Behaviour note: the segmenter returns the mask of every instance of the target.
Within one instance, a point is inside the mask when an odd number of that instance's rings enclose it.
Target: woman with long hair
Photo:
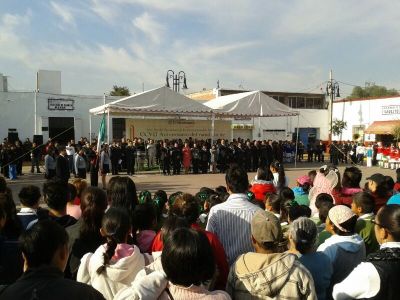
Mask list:
[[[276,160],[272,162],[270,166],[270,171],[272,172],[273,176],[273,183],[278,192],[284,187],[288,186],[288,180],[285,174],[284,167],[282,163]]]
[[[138,203],[138,200],[136,186],[134,182],[130,177],[126,176],[116,176],[110,179],[109,184],[107,191],[107,195],[110,207],[121,207],[127,209],[131,214]]]
[[[90,285],[101,292],[106,299],[113,299],[117,292],[123,288],[130,286],[139,271],[152,261],[150,256],[140,253],[140,249],[137,246],[128,244],[128,240],[131,233],[131,220],[129,214],[125,209],[112,207],[106,213],[103,218],[100,233],[106,239],[106,243],[98,247],[94,253],[88,253],[83,256],[77,275],[77,281],[85,283]]]
[[[73,278],[75,277],[82,257],[89,252],[94,252],[105,240],[100,233],[101,223],[107,207],[107,201],[105,192],[99,188],[93,187],[88,187],[82,192],[80,207],[82,212],[81,217],[76,224],[75,224],[66,228],[69,236],[69,249],[70,253],[69,266],[67,269],[67,274],[70,273]]]

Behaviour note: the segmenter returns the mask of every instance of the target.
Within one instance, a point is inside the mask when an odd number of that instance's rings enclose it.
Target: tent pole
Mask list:
[[[110,113],[108,108],[107,111],[107,144],[110,144]]]
[[[298,152],[299,132],[299,113],[297,116],[297,130],[296,137],[297,135],[296,139],[295,154],[295,168],[297,168],[297,156]]]
[[[216,114],[212,113],[211,118],[211,146],[213,145],[214,141],[215,125],[215,115]]]

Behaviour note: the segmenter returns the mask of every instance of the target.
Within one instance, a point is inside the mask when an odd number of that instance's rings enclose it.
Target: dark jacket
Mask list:
[[[56,160],[56,177],[61,180],[66,181],[68,181],[70,177],[70,175],[68,163],[67,159],[61,155],[59,155]]]
[[[0,236],[0,284],[10,284],[14,282],[21,276],[23,268],[23,262],[21,250],[19,249],[18,240],[7,240],[3,237]],[[0,299],[4,299],[1,296],[0,294]]]
[[[71,280],[63,278],[63,273],[57,268],[49,266],[43,266],[38,268],[26,271],[20,279],[0,292],[0,299],[5,300],[26,300],[35,299],[40,300],[55,299],[60,300],[83,299],[91,300],[104,299],[101,293],[88,285]]]

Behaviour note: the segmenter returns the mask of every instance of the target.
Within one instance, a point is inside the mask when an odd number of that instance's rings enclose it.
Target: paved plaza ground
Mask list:
[[[168,195],[174,192],[179,191],[194,193],[198,192],[201,187],[207,187],[214,188],[220,185],[225,185],[224,174],[195,174],[172,176],[164,176],[158,172],[141,172],[131,177],[135,183],[138,191],[148,190],[153,192],[159,189],[165,190]],[[18,191],[24,186],[32,184],[37,185],[41,187],[45,181],[43,174],[29,174],[30,167],[24,167],[23,171],[26,175],[20,176],[16,181],[8,181],[9,187],[12,189],[15,202],[19,204],[18,195]],[[309,163],[298,163],[297,168],[290,164],[285,164],[286,174],[289,179],[289,186],[293,187],[297,178],[302,175],[313,169],[317,169],[323,164]],[[385,169],[374,167],[368,168],[364,166],[359,166],[363,173],[363,177],[361,183],[363,187],[365,179],[372,174],[379,173],[392,176],[395,180],[395,170]],[[254,178],[255,173],[248,173],[250,182]],[[339,167],[341,174],[347,165],[340,165]],[[108,181],[112,176],[107,176]],[[119,175],[126,175],[124,172]],[[98,184],[101,188],[101,183]]]

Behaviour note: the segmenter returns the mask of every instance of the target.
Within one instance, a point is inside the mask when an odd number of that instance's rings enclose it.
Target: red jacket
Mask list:
[[[384,206],[392,195],[388,193],[387,196],[383,197],[381,197],[374,193],[371,193],[375,201],[375,206],[374,213],[376,214],[381,207]]]
[[[266,195],[268,193],[276,193],[276,189],[272,182],[260,180],[261,181],[254,181],[250,189],[250,191],[254,193],[255,197],[256,200],[261,201],[265,201]]]
[[[334,189],[332,190],[332,194],[334,197],[335,205],[345,205],[349,207],[351,207],[353,195],[359,192],[360,192],[364,191],[360,188],[342,188],[340,192]]]
[[[226,256],[225,251],[217,236],[211,232],[203,230],[198,224],[195,223],[191,225],[192,230],[193,229],[204,232],[208,239],[210,243],[214,256],[215,261],[218,269],[218,276],[216,284],[215,289],[225,290],[226,286],[227,279],[229,272],[229,267]],[[151,248],[151,252],[162,251],[163,249],[163,244],[160,232],[158,232],[153,241]]]

